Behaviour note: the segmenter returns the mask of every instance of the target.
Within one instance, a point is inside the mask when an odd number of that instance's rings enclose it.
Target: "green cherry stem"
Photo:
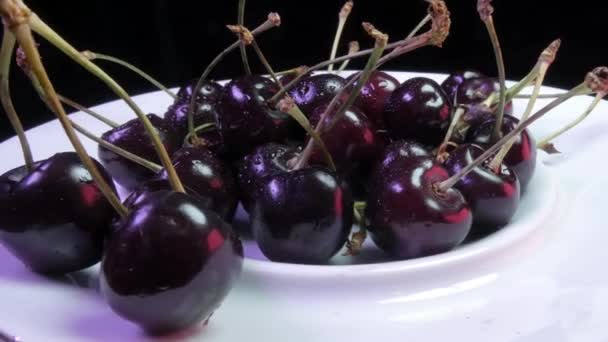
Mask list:
[[[478,0],[478,10],[480,18],[484,23],[490,37],[494,52],[497,66],[500,86],[498,107],[498,111],[492,138],[497,139],[501,137],[501,130],[504,114],[507,94],[506,81],[506,74],[503,55],[499,40],[496,31],[492,15],[494,10],[491,4],[491,0]]]
[[[196,133],[209,130],[216,128],[216,124],[214,123],[206,123],[199,126],[195,127],[194,132]],[[183,144],[186,147],[193,137],[190,132],[185,136]]]
[[[414,37],[428,22],[432,20],[432,18],[430,14],[427,14],[417,25],[408,35],[406,38],[407,39]]]
[[[9,30],[5,30],[3,35],[2,44],[0,52],[0,99],[4,110],[16,134],[19,141],[25,165],[27,171],[31,171],[33,167],[33,158],[30,146],[23,126],[12,101],[10,94],[10,85],[9,81],[10,75],[10,68],[12,59],[12,55],[15,47],[16,39],[14,35]]]
[[[92,61],[97,59],[106,61],[120,65],[126,68],[135,73],[146,80],[153,85],[164,92],[175,100],[177,99],[177,95],[161,83],[145,72],[141,69],[127,62],[115,57],[87,50],[82,52],[82,55],[86,58]]]
[[[530,125],[542,117],[547,113],[573,97],[578,95],[582,95],[592,93],[591,89],[585,81],[553,101],[532,115],[524,122],[523,122],[510,132],[504,136],[472,162],[462,169],[457,173],[449,178],[441,182],[435,184],[436,191],[444,192],[451,188],[463,177],[489,158],[501,148],[506,143],[519,134]]]
[[[75,130],[87,138],[95,142],[101,146],[109,150],[126,159],[144,167],[156,173],[162,170],[162,166],[140,157],[115,145],[108,142],[98,137],[94,134],[75,122],[71,121],[71,123]]]
[[[251,75],[252,73],[248,58],[246,48],[246,46],[242,41],[239,45],[241,57],[242,62],[244,70],[247,75]],[[244,21],[246,4],[246,0],[239,0],[238,7],[238,16],[237,21],[239,26],[245,26]]]
[[[120,200],[101,174],[85,150],[81,142],[75,132],[67,115],[64,110],[62,105],[57,96],[54,88],[43,65],[27,19],[31,20],[34,15],[23,3],[16,2],[11,4],[13,8],[2,8],[2,16],[4,20],[5,28],[5,32],[12,31],[23,50],[29,64],[32,75],[37,79],[45,94],[46,102],[57,116],[67,136],[84,165],[90,173],[97,186],[121,217],[123,217],[128,213],[127,209],[123,206]],[[16,17],[10,16],[15,13],[20,13],[23,17]]]
[[[545,151],[551,153],[560,153],[554,146],[551,142],[556,138],[561,135],[573,128],[582,122],[597,106],[606,95],[605,93],[597,93],[595,97],[587,109],[579,116],[573,121],[568,124],[564,127],[542,139],[537,143],[537,148]]]
[[[339,17],[337,29],[335,35],[332,46],[330,56],[330,60],[335,59],[339,45],[342,35],[344,27],[346,23],[354,5],[354,2],[349,0],[345,2],[339,13],[338,17]],[[333,71],[334,65],[333,63],[328,66],[328,72]]]
[[[143,112],[129,96],[125,90],[117,83],[103,70],[89,60],[83,57],[81,53],[73,47],[40,19],[35,13],[32,13],[29,21],[32,29],[50,42],[75,61],[102,81],[117,95],[124,100],[135,113],[141,121],[152,142],[161,161],[167,172],[169,181],[174,191],[185,193],[184,188],[174,168],[170,158],[160,139],[156,130],[147,117]],[[45,88],[46,95],[48,93]]]
[[[92,117],[112,128],[116,128],[119,127],[119,124],[92,110],[60,94],[56,94],[61,102],[75,109],[87,114]]]
[[[547,71],[554,61],[557,53],[561,44],[561,40],[554,40],[541,54],[537,63],[537,65],[539,72],[536,79],[532,96],[529,100],[526,109],[520,119],[520,124],[526,120],[532,112],[544,81]],[[517,139],[518,138],[513,138],[503,146],[489,164],[489,169],[498,174],[500,172],[500,168],[504,159]]]
[[[348,55],[352,55],[360,51],[360,46],[358,42],[356,41],[350,41],[349,46]],[[345,70],[350,62],[350,59],[343,61],[342,63],[337,72],[341,72]]]
[[[535,98],[539,99],[551,99],[559,97],[560,96],[564,94],[562,93],[558,94],[540,94]],[[532,94],[520,94],[516,95],[512,98],[521,99],[528,99],[532,97],[534,95]]]
[[[347,83],[337,95],[332,100],[328,107],[321,116],[314,131],[320,136],[323,130],[325,130],[324,124],[327,118],[330,114],[341,96],[354,82],[356,82],[346,101],[342,104],[336,112],[329,126],[330,129],[356,100],[363,86],[369,79],[372,73],[375,69],[387,45],[388,36],[378,30],[372,25],[368,23],[363,23],[364,28],[375,40],[374,52],[371,54],[363,71],[359,77],[354,77],[351,81],[351,85]],[[310,138],[307,144],[296,164],[294,169],[299,169],[306,165],[312,153],[316,142]]]
[[[281,104],[283,111],[288,114],[302,126],[306,131],[320,147],[330,168],[335,171],[335,165],[332,158],[319,134],[313,129],[308,119],[290,97],[289,100],[285,99]],[[245,44],[252,46],[262,64],[270,75],[274,82],[280,87],[282,87],[282,85],[270,64],[252,34],[248,33],[247,27],[239,26],[229,26],[228,28],[234,33],[236,33]]]
[[[193,90],[192,94],[198,94],[204,83],[215,67],[231,52],[241,45],[241,40],[239,39],[226,48],[215,57],[206,68],[198,80]],[[251,32],[254,37],[274,27],[279,26],[281,22],[278,13],[269,13],[267,20]],[[196,137],[196,133],[194,130],[194,112],[196,105],[196,95],[191,97],[188,109],[188,131],[192,137]]]
[[[464,107],[458,106],[454,113],[453,118],[446,134],[443,141],[438,149],[436,157],[438,160],[442,158],[446,150],[449,145],[455,129],[458,125],[466,111]]]

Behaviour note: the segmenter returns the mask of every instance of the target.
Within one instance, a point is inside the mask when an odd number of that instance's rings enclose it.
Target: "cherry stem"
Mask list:
[[[161,162],[167,172],[168,179],[174,191],[185,193],[184,188],[174,168],[170,158],[160,139],[156,129],[142,111],[130,97],[125,90],[100,68],[89,60],[83,57],[81,53],[73,47],[40,19],[35,13],[32,13],[29,22],[32,29],[50,42],[75,61],[102,81],[117,95],[123,99],[136,114],[141,121],[153,144]],[[54,90],[50,98],[56,97]],[[48,95],[47,88],[44,92]]]
[[[462,107],[458,107],[454,113],[454,115],[447,132],[442,143],[438,149],[436,158],[440,159],[448,146],[449,146],[451,138],[453,134],[454,130],[460,121],[466,110]]]
[[[246,49],[246,45],[242,42],[239,44],[240,50],[241,58],[244,70],[247,75],[251,75],[252,73],[248,58]],[[239,26],[244,26],[244,21],[246,4],[246,0],[239,0],[238,9],[238,16],[237,21]]]
[[[27,21],[27,17],[31,21],[35,15],[28,10],[22,2],[15,5],[20,9],[13,8],[13,10],[20,10],[26,20],[14,22],[14,18],[10,16],[5,12],[1,13],[5,24],[5,33],[9,30],[13,32],[27,59],[33,76],[37,79],[45,95],[46,102],[52,110],[57,116],[68,138],[72,144],[81,161],[90,173],[97,186],[121,217],[124,217],[128,212],[119,199],[113,190],[101,174],[84,148],[81,142],[75,132],[67,115],[64,110],[60,101],[42,63],[36,44],[32,35],[31,29]]]
[[[360,51],[360,46],[358,42],[356,41],[351,41],[349,44],[349,48],[348,55],[352,55]],[[350,62],[350,59],[346,60],[341,64],[341,65],[338,70],[338,72],[340,72],[344,71]]]
[[[194,113],[196,105],[196,96],[212,71],[227,55],[241,45],[241,40],[239,39],[233,43],[217,55],[206,68],[197,82],[193,90],[188,109],[188,131],[192,137],[196,137],[196,133],[194,130]],[[270,13],[267,20],[250,33],[254,36],[260,34],[276,26],[280,25],[280,18],[277,13]]]
[[[432,19],[431,15],[427,14],[417,25],[408,35],[406,38],[407,39],[414,37],[428,22],[432,20]]]
[[[367,238],[367,230],[364,223],[364,213],[366,206],[366,202],[355,202],[353,208],[353,212],[355,219],[356,223],[359,227],[359,231],[352,233],[350,239],[346,242],[346,246],[347,250],[343,255],[348,256],[354,256],[358,255],[361,251],[364,243]]]
[[[502,130],[501,131],[506,102],[507,91],[506,84],[506,74],[503,55],[497,33],[495,27],[492,15],[494,9],[490,4],[492,0],[478,0],[478,11],[481,19],[484,23],[490,37],[494,52],[499,76],[500,89],[499,94],[498,112],[496,118],[493,134],[493,138],[496,140],[500,138]]]
[[[552,42],[541,54],[534,68],[539,70],[536,79],[532,96],[528,102],[526,109],[520,119],[520,124],[526,120],[532,112],[539,94],[548,70],[554,61],[560,46],[561,46],[561,42],[559,39]],[[518,138],[513,138],[503,146],[497,154],[492,160],[489,165],[490,170],[498,174],[503,161],[517,139]]]
[[[162,166],[159,165],[121,148],[102,139],[78,124],[72,121],[71,123],[75,130],[87,138],[97,143],[101,146],[126,159],[144,167],[156,173],[162,170]]]
[[[61,102],[68,105],[73,108],[87,114],[92,117],[105,124],[112,128],[116,128],[120,126],[119,124],[92,110],[60,94],[56,94]]]
[[[308,119],[292,99],[291,101],[286,102],[287,110],[284,111],[291,116],[307,132],[320,147],[325,158],[328,164],[332,170],[336,170],[335,164],[324,142],[318,133],[314,131]],[[270,64],[255,39],[251,39],[251,44],[262,64],[270,75],[274,82],[282,89],[282,85]],[[242,27],[242,29],[247,30],[246,28]]]
[[[379,61],[387,45],[388,36],[374,28],[370,23],[362,23],[365,29],[375,40],[375,45],[373,53],[370,56],[364,69],[358,77],[354,77],[348,82],[342,88],[336,95],[322,114],[315,128],[315,132],[319,135],[327,127],[323,127],[326,119],[334,109],[342,95],[355,83],[354,87],[350,92],[349,96],[345,102],[339,107],[327,128],[327,130],[331,129],[333,126],[354,103],[359,95],[362,88],[368,81],[372,73],[376,68]],[[314,148],[314,140],[310,139],[307,144],[296,164],[295,169],[302,168],[308,161]]]
[[[139,68],[127,62],[122,60],[115,57],[90,51],[82,51],[82,55],[86,58],[92,61],[96,59],[103,60],[117,64],[122,66],[137,74],[159,89],[163,91],[175,100],[177,100],[177,95],[161,83],[145,72]]]
[[[456,174],[445,180],[436,184],[435,185],[437,191],[444,192],[453,187],[463,177],[484,162],[500,149],[503,145],[519,134],[529,126],[550,111],[575,96],[580,95],[588,94],[592,92],[585,82],[580,84],[544,107],[531,116],[524,122],[523,122],[510,132],[504,136],[472,162],[462,169]]]
[[[354,5],[354,2],[349,0],[343,6],[339,13],[338,27],[337,28],[333,42],[330,55],[330,60],[335,59],[339,45],[342,35],[344,27],[346,23]],[[328,72],[333,71],[334,67],[333,63],[328,66]]]
[[[537,148],[541,149],[545,149],[551,142],[553,140],[571,129],[576,126],[584,120],[597,106],[606,95],[607,94],[601,93],[597,93],[594,99],[588,108],[578,117],[573,121],[564,127],[557,131],[544,138],[537,144]]]
[[[540,94],[535,98],[539,99],[549,99],[556,98],[564,94],[565,93],[560,93],[562,94]],[[528,99],[532,97],[534,95],[530,94],[517,94],[519,95],[515,95],[514,98],[521,99]]]
[[[199,126],[195,127],[194,131],[197,133],[201,131],[206,131],[211,128],[215,128],[217,124],[213,123],[206,123]],[[193,138],[189,132],[184,139],[184,145],[186,145],[189,141],[190,143],[190,139]]]
[[[275,72],[275,76],[293,75],[292,74],[298,75],[306,71],[308,67],[304,66],[301,66],[294,68],[277,72]]]
[[[0,52],[0,100],[7,116],[16,134],[19,141],[27,172],[32,171],[33,165],[33,158],[29,142],[27,139],[25,131],[18,114],[17,113],[10,95],[10,68],[12,59],[12,55],[15,47],[16,39],[14,35],[9,31],[5,29]]]

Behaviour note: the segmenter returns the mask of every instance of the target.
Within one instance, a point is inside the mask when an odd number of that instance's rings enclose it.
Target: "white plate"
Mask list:
[[[271,263],[261,260],[247,259],[241,280],[206,327],[200,327],[163,340],[238,341],[426,341],[608,341],[608,270],[605,266],[608,233],[603,214],[608,178],[604,177],[606,164],[604,148],[608,147],[608,137],[603,134],[608,128],[608,104],[603,102],[592,116],[577,129],[556,141],[564,155],[550,156],[540,153],[539,168],[514,222],[505,230],[489,238],[442,255],[410,261],[348,266],[300,266]],[[96,268],[61,279],[50,280],[31,273],[0,246],[0,330],[19,336],[25,341],[124,341],[149,339],[138,328],[114,315],[96,292]],[[57,122],[53,121],[28,131],[36,159],[48,157],[57,152],[71,149]],[[533,134],[538,138],[559,127],[580,113],[590,103],[590,98],[575,98],[531,127]],[[171,100],[159,92],[134,97],[144,111],[162,114]],[[16,138],[0,144],[3,172],[22,163]],[[121,101],[115,101],[94,108],[120,123],[132,117],[128,108]],[[107,128],[81,113],[76,113],[71,118],[99,134]],[[96,145],[85,140],[85,144],[91,155],[96,156]],[[515,111],[520,113],[525,105],[525,101],[515,101]],[[394,73],[401,80],[422,74]],[[247,252],[253,256],[256,249],[247,243]],[[446,76],[423,74],[440,81]],[[558,89],[545,88],[544,92],[558,92]],[[335,263],[343,263],[344,259],[336,258]]]

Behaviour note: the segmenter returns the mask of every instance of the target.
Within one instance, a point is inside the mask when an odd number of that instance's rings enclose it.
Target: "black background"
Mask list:
[[[87,49],[120,57],[144,69],[167,85],[174,86],[199,75],[211,59],[234,39],[223,25],[236,22],[237,0],[199,1],[150,0],[146,1],[107,0],[103,1],[30,1],[29,5],[45,21],[79,49]],[[580,82],[587,71],[594,67],[608,62],[605,35],[605,15],[600,1],[553,1],[545,0],[523,1],[495,0],[495,20],[504,51],[508,77],[514,79],[522,77],[535,62],[540,51],[555,38],[562,38],[563,44],[559,56],[550,73],[547,83],[563,87],[570,87]],[[246,23],[251,29],[263,21],[269,11],[278,11],[281,15],[284,25],[261,36],[259,42],[275,69],[279,70],[303,64],[311,65],[327,58],[335,30],[338,11],[344,1],[309,0],[305,1],[248,0]],[[491,46],[483,25],[477,16],[475,0],[447,0],[453,19],[452,32],[443,49],[424,48],[390,63],[386,69],[446,72],[464,68],[474,68],[490,75],[496,74]],[[342,52],[350,40],[359,40],[364,48],[372,45],[359,26],[362,21],[369,21],[390,35],[393,40],[404,37],[426,13],[425,1],[396,1],[358,0],[345,30]],[[51,77],[59,91],[88,106],[114,98],[113,94],[98,81],[41,40],[40,48]],[[27,128],[49,120],[53,117],[40,103],[22,74],[15,69],[11,77],[12,93],[18,111]],[[153,90],[149,84],[123,69],[100,62],[132,94]],[[219,66],[213,76],[219,79],[232,77],[242,72],[237,52]],[[14,134],[3,114],[0,118],[0,141]],[[253,63],[255,71],[263,72],[259,64]],[[364,60],[350,65],[360,68]],[[161,115],[165,108],[158,108]]]

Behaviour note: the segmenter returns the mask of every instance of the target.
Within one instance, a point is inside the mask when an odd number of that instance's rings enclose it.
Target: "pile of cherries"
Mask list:
[[[252,237],[269,261],[324,265],[349,243],[354,223],[369,232],[374,244],[395,261],[447,252],[472,237],[480,238],[509,224],[535,171],[536,144],[527,130],[521,132],[498,168],[491,166],[491,157],[446,187],[446,182],[519,125],[508,102],[499,135],[495,135],[496,107],[481,105],[500,90],[498,81],[475,71],[454,72],[440,84],[429,78],[417,77],[400,82],[388,73],[376,69],[362,86],[355,103],[342,113],[331,102],[343,103],[359,80],[357,72],[347,79],[335,72],[298,74],[299,70],[283,75],[277,82],[264,75],[243,75],[224,84],[206,80],[199,88],[196,80],[183,85],[163,117],[153,114],[147,115],[168,154],[187,193],[173,192],[170,173],[163,168],[151,169],[100,145],[96,165],[109,184],[117,183],[129,194],[122,204],[129,212],[120,218],[76,153],[68,151],[0,175],[0,242],[33,271],[47,275],[59,275],[88,268],[102,260],[100,282],[102,295],[116,313],[154,333],[173,331],[207,319],[217,309],[241,273],[243,258],[241,236]],[[141,120],[133,119],[102,134],[104,141],[156,164],[162,162]],[[296,77],[300,79],[286,92],[318,132],[326,148],[315,144],[307,151],[311,136],[272,98]],[[237,231],[232,227],[239,202],[248,214],[247,231]],[[446,140],[458,108],[469,108],[457,129]],[[193,135],[192,127],[205,127]],[[190,110],[194,122],[188,123]]]

